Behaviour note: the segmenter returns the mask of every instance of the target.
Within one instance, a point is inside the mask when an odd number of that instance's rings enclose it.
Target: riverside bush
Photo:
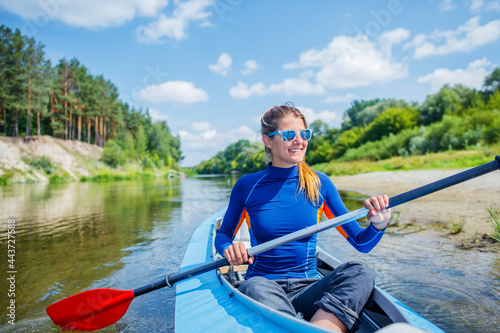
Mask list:
[[[34,157],[26,161],[29,165],[36,169],[40,169],[42,170],[48,175],[52,174],[54,171],[54,165],[52,161],[49,157],[45,156],[40,156],[42,157]]]
[[[106,142],[103,151],[103,153],[100,160],[110,166],[114,168],[125,163],[126,159],[126,155],[118,144],[114,140],[110,140]]]
[[[451,116],[445,115],[442,121],[427,126],[415,127],[410,129],[406,129],[395,135],[391,134],[377,141],[371,141],[363,144],[358,147],[348,149],[339,160],[343,161],[360,160],[365,159],[375,161],[390,158],[396,156],[410,156],[421,155],[430,152],[437,152],[451,150],[464,150],[471,146],[478,146],[483,139],[487,144],[493,144],[500,141],[500,118],[495,119],[485,113],[481,115],[475,115],[463,118],[455,116]],[[492,121],[487,126],[488,121]]]
[[[492,144],[500,142],[500,118],[496,118],[492,123],[491,126],[488,127],[484,129],[483,135],[484,141],[489,144]]]
[[[380,160],[389,158],[395,156],[407,156],[410,152],[409,147],[412,138],[418,135],[424,130],[416,127],[411,129],[406,129],[395,135],[392,134],[380,140],[366,143],[357,148],[349,149],[340,160],[345,161],[365,159],[374,160]]]

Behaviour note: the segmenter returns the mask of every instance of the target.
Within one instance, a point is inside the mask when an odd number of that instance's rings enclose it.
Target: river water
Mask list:
[[[161,179],[150,181],[127,181],[111,183],[31,184],[16,184],[0,187],[0,241],[1,246],[0,313],[0,332],[61,332],[45,313],[46,307],[59,300],[86,290],[101,288],[131,290],[162,279],[167,274],[178,270],[185,248],[194,229],[206,218],[216,211],[226,206],[235,177],[221,176],[215,177],[172,179]],[[359,259],[367,262],[376,269],[378,285],[447,332],[496,332],[500,323],[500,257],[495,254],[461,250],[421,237],[417,234],[399,235],[386,234],[379,245],[369,254],[359,254],[334,230],[319,234],[319,244],[341,260]],[[134,299],[123,319],[100,332],[166,332],[174,330],[174,289],[165,288]],[[354,193],[342,193],[349,208],[353,210],[362,206],[362,197]],[[15,245],[15,254],[8,252],[8,228],[15,231]],[[15,326],[10,324],[8,314],[15,313]],[[13,299],[16,310],[8,309]]]

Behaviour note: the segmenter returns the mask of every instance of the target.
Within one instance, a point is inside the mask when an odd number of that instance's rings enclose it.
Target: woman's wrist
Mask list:
[[[381,231],[385,230],[387,228],[389,220],[384,222],[371,222],[371,223],[376,230]]]

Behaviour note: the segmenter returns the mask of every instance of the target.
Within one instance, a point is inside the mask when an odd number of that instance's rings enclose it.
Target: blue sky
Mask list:
[[[481,90],[484,77],[500,65],[500,1],[456,0],[313,1],[211,0],[0,0],[0,23],[33,36],[44,45],[47,56],[54,64],[64,57],[68,59],[75,57],[95,75],[102,74],[117,86],[123,101],[138,107],[149,108],[154,119],[166,120],[172,132],[181,137],[181,147],[185,156],[182,166],[192,166],[208,158],[238,139],[259,140],[259,117],[270,107],[291,101],[305,114],[309,122],[320,119],[334,127],[339,127],[344,112],[355,99],[393,98],[422,103],[428,94],[435,93],[445,84],[461,84]]]

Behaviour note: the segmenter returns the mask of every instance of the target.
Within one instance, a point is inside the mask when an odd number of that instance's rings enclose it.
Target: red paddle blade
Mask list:
[[[46,310],[53,322],[57,325],[66,330],[76,330],[91,331],[103,328],[112,324],[119,320],[126,312],[134,296],[133,290],[125,291],[113,289],[96,289],[87,291],[68,297],[50,305]]]

